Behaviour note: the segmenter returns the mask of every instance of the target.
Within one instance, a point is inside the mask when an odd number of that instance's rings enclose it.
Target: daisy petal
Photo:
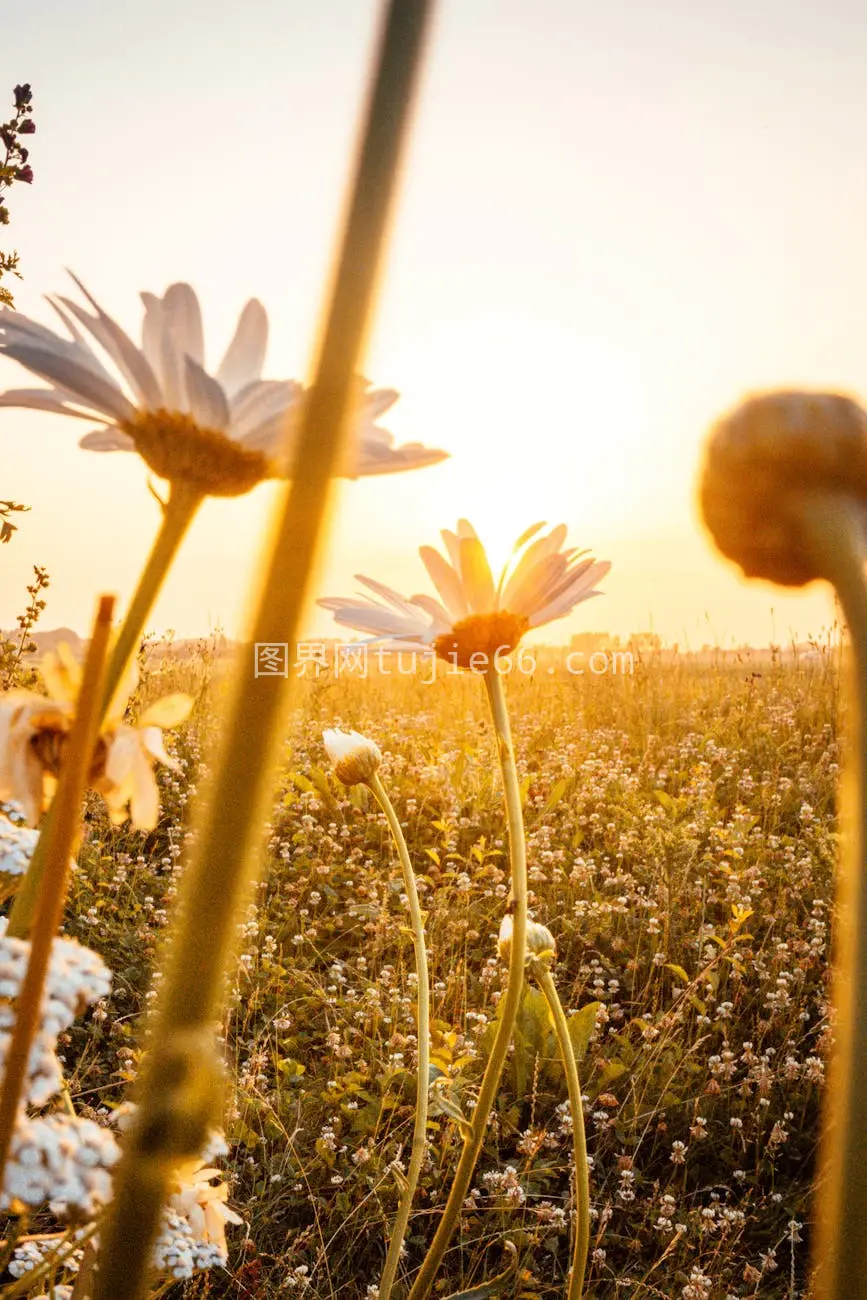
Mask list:
[[[194,704],[193,698],[187,694],[178,692],[163,697],[152,704],[144,711],[139,720],[139,726],[144,727],[155,726],[161,728],[168,728],[176,726],[185,721],[189,716]]]
[[[131,452],[136,450],[135,443],[131,437],[110,426],[106,426],[102,428],[94,430],[81,438],[78,445],[84,449],[100,452],[125,451]]]
[[[488,613],[493,611],[496,601],[496,590],[488,561],[483,547],[477,536],[462,535],[460,539],[460,572],[461,582],[471,613]]]
[[[159,384],[148,360],[120,326],[104,311],[77,277],[70,271],[71,278],[96,311],[96,318],[92,317],[71,300],[61,297],[60,301],[91,333],[116,365],[130,386],[139,404],[156,410],[162,403],[162,396]]]
[[[240,316],[236,330],[216,373],[216,378],[230,398],[246,385],[260,377],[267,349],[268,333],[268,318],[263,306],[255,297],[246,304]]]
[[[201,366],[204,362],[204,342],[201,312],[197,296],[189,284],[182,282],[170,285],[163,298],[163,316],[164,328],[168,328],[177,351],[182,356],[189,356]]]
[[[453,620],[465,618],[469,612],[466,597],[457,573],[438,551],[428,546],[419,547],[419,553],[430,577],[443,600]]]
[[[77,360],[25,344],[0,344],[1,351],[43,378],[60,385],[103,414],[119,421],[129,420],[134,414],[134,408],[118,387],[95,373]]]
[[[223,432],[228,429],[230,421],[229,407],[224,393],[218,382],[206,373],[202,367],[188,354],[185,358],[185,372],[187,393],[192,416],[201,426]]]
[[[92,421],[96,417],[93,411],[77,410],[66,404],[68,400],[79,400],[71,395],[68,399],[60,394],[62,390],[54,389],[19,389],[0,394],[0,406],[35,409],[68,415]]]

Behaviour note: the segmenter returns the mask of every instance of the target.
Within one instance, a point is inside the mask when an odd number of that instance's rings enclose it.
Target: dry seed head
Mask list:
[[[852,399],[837,393],[778,391],[749,398],[713,426],[706,448],[700,483],[700,502],[705,523],[722,553],[738,563],[746,576],[763,578],[787,586],[800,586],[824,576],[805,541],[797,500],[805,494],[832,493],[867,499],[867,412]]]

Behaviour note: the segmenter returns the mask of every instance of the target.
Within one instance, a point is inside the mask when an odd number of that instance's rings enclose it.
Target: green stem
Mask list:
[[[502,1073],[517,1017],[523,986],[526,951],[527,891],[526,851],[520,789],[514,755],[502,676],[493,665],[484,676],[496,739],[505,795],[511,866],[511,901],[513,909],[513,928],[507,983],[499,1009],[496,1031],[471,1121],[472,1134],[465,1142],[442,1218],[411,1290],[409,1300],[423,1300],[430,1291],[446,1250],[455,1230],[484,1139],[488,1120]]]
[[[826,496],[804,501],[803,516],[806,534],[822,572],[835,585],[848,626],[852,651],[851,680],[853,705],[848,754],[841,791],[841,854],[837,878],[836,934],[832,1000],[836,1010],[835,1043],[824,1100],[821,1146],[821,1178],[817,1194],[818,1230],[814,1253],[816,1300],[846,1300],[859,1290],[859,1279],[867,1278],[867,1163],[865,1147],[867,1136],[867,887],[864,856],[867,845],[867,801],[864,784],[867,773],[867,591],[864,570],[863,505]]]
[[[430,1082],[429,979],[423,917],[419,901],[415,878],[403,832],[392,804],[378,774],[374,775],[368,784],[385,815],[400,859],[409,907],[416,961],[418,1014],[417,1021],[418,1056],[417,1073],[417,1099],[411,1153],[406,1182],[401,1198],[390,1241],[379,1289],[379,1300],[389,1300],[396,1275],[409,1217],[427,1146],[428,1095]]]
[[[161,526],[110,655],[99,718],[102,723],[131,658],[135,654],[145,623],[186,532],[203,498],[183,486],[174,486],[165,506]],[[8,933],[10,937],[26,938],[29,934],[46,865],[46,852],[55,815],[53,805],[47,812],[27,871],[16,894],[9,918]]]
[[[164,507],[162,523],[113,647],[104,692],[103,717],[107,711],[130,662],[136,654],[147,620],[153,608],[155,601],[182,542],[204,498],[197,490],[191,489],[179,482],[171,486],[169,498]]]
[[[580,1083],[576,1060],[566,1017],[548,965],[538,958],[530,956],[528,966],[546,999],[553,1019],[566,1077],[573,1129],[573,1144],[576,1185],[576,1221],[571,1275],[566,1294],[566,1300],[580,1300],[583,1290],[590,1235],[589,1171]]]
[[[312,385],[304,402],[289,486],[283,491],[249,639],[235,665],[228,704],[226,728],[198,823],[198,833],[184,877],[151,1039],[137,1088],[138,1106],[117,1171],[96,1277],[95,1300],[138,1300],[146,1284],[151,1250],[172,1166],[199,1151],[220,1100],[214,1022],[220,1013],[226,970],[235,944],[238,918],[261,860],[262,835],[283,750],[291,678],[260,676],[253,682],[254,643],[295,645],[324,528],[333,477],[341,471],[359,362],[370,320],[404,143],[433,0],[391,0],[387,6],[336,265],[314,361]]]

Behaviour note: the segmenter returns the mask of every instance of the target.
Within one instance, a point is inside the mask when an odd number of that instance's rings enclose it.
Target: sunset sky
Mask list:
[[[546,639],[583,629],[653,629],[684,647],[818,635],[834,614],[821,588],[795,598],[765,586],[744,586],[712,552],[697,523],[693,494],[702,438],[710,421],[750,389],[780,385],[827,386],[867,394],[867,176],[862,132],[867,116],[867,7],[848,0],[829,6],[785,0],[539,0],[443,0],[437,16],[366,374],[403,395],[385,422],[399,437],[449,449],[453,459],[426,472],[341,485],[320,593],[347,594],[360,570],[411,593],[429,588],[416,548],[464,514],[476,524],[495,559],[535,519],[567,522],[573,541],[615,561],[603,598],[581,607]],[[209,360],[218,357],[248,296],[263,300],[273,325],[266,376],[304,378],[380,5],[362,0],[89,0],[80,4],[29,3],[3,19],[0,97],[24,80],[34,85],[33,187],[15,187],[0,248],[18,247],[25,281],[14,289],[18,308],[52,324],[42,293],[67,289],[63,267],[72,267],[110,313],[139,338],[140,292],[186,278],[202,298]],[[143,467],[133,456],[88,454],[75,446],[85,425],[49,415],[0,410],[1,495],[32,504],[12,544],[0,550],[0,627],[13,623],[33,562],[48,567],[52,580],[44,626],[86,629],[98,590],[128,596],[158,519]],[[246,499],[206,505],[151,622],[187,637],[220,625],[238,634],[274,490],[262,487]],[[0,389],[27,385],[23,370],[0,358]],[[328,615],[310,613],[309,631],[332,631]]]

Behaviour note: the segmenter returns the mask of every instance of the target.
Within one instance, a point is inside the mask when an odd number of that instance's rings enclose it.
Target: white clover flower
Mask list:
[[[383,584],[357,574],[358,580],[375,595],[320,599],[319,604],[332,612],[338,624],[369,634],[371,639],[401,648],[434,649],[438,656],[463,668],[476,666],[470,661],[479,654],[492,661],[498,652],[512,651],[527,631],[568,615],[580,603],[602,593],[595,588],[611,567],[609,562],[598,562],[573,548],[563,550],[567,529],[561,524],[543,537],[536,536],[545,525],[540,523],[525,531],[515,544],[512,557],[496,584],[484,549],[470,522],[459,520],[456,533],[442,531],[449,560],[429,546],[420,547],[420,556],[442,600],[419,594],[408,599]]]
[[[12,877],[22,876],[28,868],[38,837],[38,832],[33,828],[18,825],[4,818],[0,818],[0,875]]]
[[[43,1117],[20,1117],[14,1131],[0,1195],[0,1209],[15,1213],[48,1205],[58,1218],[90,1218],[110,1199],[112,1187],[110,1170],[119,1158],[120,1150],[112,1133],[90,1120],[64,1114],[53,1114]]]
[[[368,782],[378,770],[382,761],[382,754],[376,744],[356,731],[345,732],[338,729],[328,729],[323,732],[324,746],[338,779],[348,786]]]
[[[262,304],[252,298],[244,308],[231,343],[213,375],[205,369],[203,324],[197,295],[187,283],[172,284],[162,298],[148,292],[141,295],[145,310],[140,347],[105,313],[80,282],[72,276],[93,312],[63,296],[48,300],[70,333],[66,338],[13,310],[0,311],[0,351],[53,386],[13,390],[0,395],[0,405],[37,409],[98,423],[102,426],[84,436],[79,445],[93,451],[136,451],[155,474],[197,495],[241,495],[266,478],[284,475],[286,434],[290,423],[295,427],[304,392],[298,382],[261,379],[268,338],[268,320]],[[362,380],[360,414],[343,475],[350,478],[415,469],[440,462],[447,454],[415,443],[395,447],[392,435],[375,422],[399,397],[393,390],[373,390]]]

